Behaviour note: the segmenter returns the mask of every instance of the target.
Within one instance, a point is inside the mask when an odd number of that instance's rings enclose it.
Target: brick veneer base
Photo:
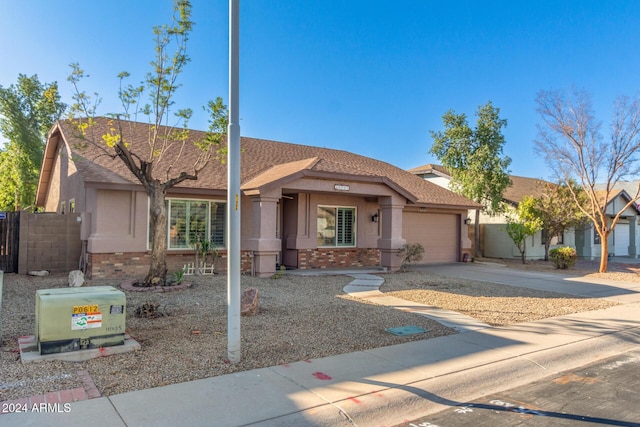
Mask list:
[[[329,268],[362,267],[371,267],[380,265],[380,250],[373,248],[342,248],[332,249],[321,248],[317,249],[298,250],[298,269]]]
[[[142,253],[88,253],[87,278],[120,278],[143,277],[148,273],[151,260],[151,252],[146,252]],[[167,253],[167,264],[168,272],[171,273],[180,269],[186,264],[193,263],[195,259],[194,253]],[[251,273],[251,259],[248,252],[242,252],[241,270],[245,273]],[[216,271],[226,271],[226,252],[220,253],[216,263]]]
[[[344,248],[330,249],[323,248],[319,249],[298,250],[298,269],[364,267],[380,266],[380,250],[373,248]],[[148,272],[151,255],[149,251],[142,253],[88,253],[87,279],[144,277]],[[179,270],[186,264],[194,262],[194,253],[167,253],[167,265],[169,273]],[[251,273],[252,260],[249,252],[242,252],[241,268],[243,273]],[[216,271],[226,272],[226,252],[221,252],[216,263]]]

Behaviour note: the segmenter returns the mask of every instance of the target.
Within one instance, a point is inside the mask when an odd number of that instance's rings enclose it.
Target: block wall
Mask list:
[[[19,266],[18,274],[26,274],[30,271],[37,270],[48,270],[52,273],[63,273],[79,269],[82,244],[80,238],[80,229],[81,223],[79,214],[31,213],[21,212],[20,225]]]

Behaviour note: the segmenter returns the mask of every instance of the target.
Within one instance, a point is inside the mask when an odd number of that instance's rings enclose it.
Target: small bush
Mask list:
[[[422,260],[424,252],[424,249],[422,245],[418,243],[414,244],[406,244],[398,251],[397,255],[402,259],[401,266],[402,271],[405,271],[407,264],[418,261]]]
[[[185,271],[183,269],[179,269],[173,273],[173,284],[177,285],[181,284],[184,278]]]
[[[573,267],[576,263],[578,259],[577,254],[575,249],[571,247],[561,247],[552,249],[549,253],[550,259],[553,263],[556,269],[567,269]]]

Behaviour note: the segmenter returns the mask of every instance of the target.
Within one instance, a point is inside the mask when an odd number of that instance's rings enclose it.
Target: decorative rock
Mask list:
[[[69,287],[81,287],[84,283],[84,274],[82,271],[78,270],[74,270],[69,273]]]
[[[28,275],[37,276],[46,276],[50,274],[48,270],[34,270],[28,272]]]
[[[241,316],[251,316],[256,315],[259,311],[259,294],[257,288],[246,288],[241,297]]]

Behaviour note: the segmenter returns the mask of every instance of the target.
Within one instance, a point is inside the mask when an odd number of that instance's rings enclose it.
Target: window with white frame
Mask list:
[[[225,230],[226,203],[217,201],[176,199],[167,199],[168,229],[168,249],[190,249],[195,242],[202,238],[208,238],[212,246],[216,248],[226,248]]]
[[[317,245],[322,247],[341,246],[352,247],[356,245],[356,232],[355,228],[356,220],[356,207],[318,206],[317,215]]]

